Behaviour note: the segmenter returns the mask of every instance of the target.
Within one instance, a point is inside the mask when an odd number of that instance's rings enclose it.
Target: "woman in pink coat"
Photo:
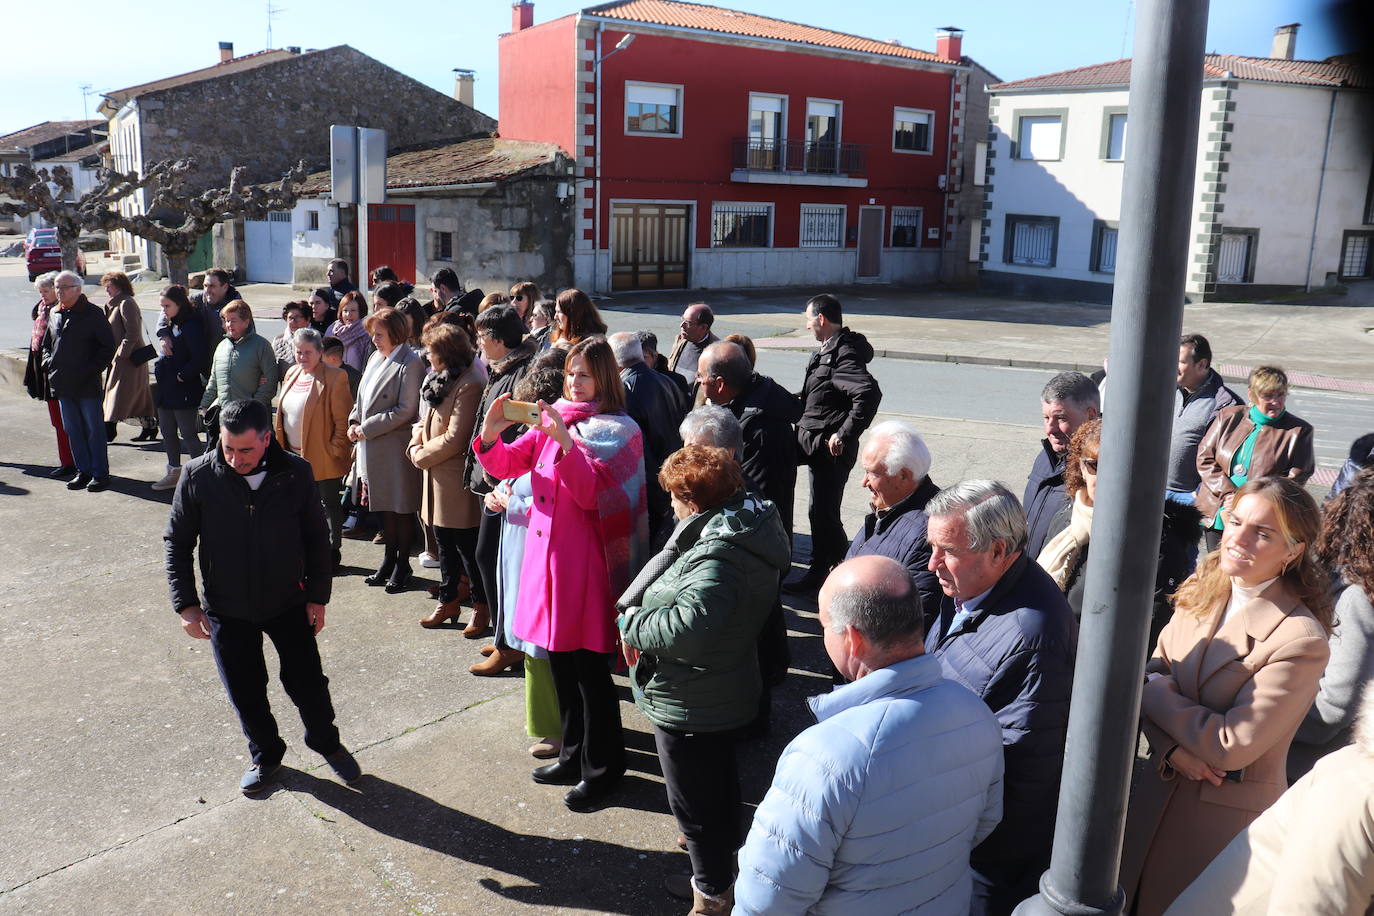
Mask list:
[[[648,535],[642,439],[638,426],[623,413],[625,395],[611,347],[599,335],[574,344],[566,360],[564,398],[551,406],[540,400],[540,423],[509,445],[498,437],[512,422],[503,416],[508,394],[492,403],[473,449],[486,471],[502,480],[530,472],[533,497],[513,626],[516,636],[547,649],[561,712],[562,748],[558,761],[533,771],[535,782],[572,786],[563,800],[571,810],[588,810],[617,783],[625,768],[619,704],[610,672],[617,639],[614,602],[646,558]]]

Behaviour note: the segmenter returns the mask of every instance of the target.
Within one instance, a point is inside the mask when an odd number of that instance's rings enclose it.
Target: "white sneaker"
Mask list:
[[[420,565],[424,568],[428,568],[435,569],[441,567],[438,558],[427,552],[422,552],[419,557]]]
[[[151,485],[151,489],[155,491],[162,491],[174,489],[178,481],[181,471],[181,467],[169,467],[166,474],[162,478]]]

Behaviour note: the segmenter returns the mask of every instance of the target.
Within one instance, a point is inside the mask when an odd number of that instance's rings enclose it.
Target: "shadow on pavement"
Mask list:
[[[390,837],[523,879],[528,884],[512,886],[487,877],[479,882],[487,891],[518,903],[549,908],[569,908],[634,916],[645,912],[644,899],[632,904],[620,904],[599,889],[602,882],[580,879],[570,865],[578,862],[605,875],[618,875],[623,882],[646,877],[656,881],[659,875],[682,870],[687,859],[679,852],[639,849],[593,839],[554,840],[541,836],[515,832],[443,804],[410,789],[368,773],[352,788],[299,771],[282,769],[282,782],[287,790],[303,792],[369,828]],[[662,787],[630,776],[613,799],[618,806],[647,807],[636,803],[654,796],[660,803],[648,810],[664,810]],[[629,897],[661,898],[663,894],[657,884]]]

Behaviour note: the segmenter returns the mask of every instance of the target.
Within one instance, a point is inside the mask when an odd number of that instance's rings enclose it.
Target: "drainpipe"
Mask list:
[[[950,74],[949,93],[949,113],[947,119],[947,140],[944,170],[945,174],[941,219],[941,266],[940,275],[948,282],[954,278],[946,272],[946,262],[949,257],[952,235],[948,229],[948,221],[950,213],[949,203],[951,199],[954,173],[952,162],[953,145],[953,130],[954,104],[959,74],[957,70]],[[961,110],[961,116],[967,121],[967,108]]]
[[[1051,864],[1040,880],[1040,893],[1015,909],[1018,916],[1116,916],[1128,904],[1119,885],[1121,848],[1133,765],[1161,525],[1176,373],[1173,361],[1182,327],[1208,6],[1207,0],[1142,0],[1138,5],[1129,102],[1131,119],[1121,204],[1120,253],[1113,294],[1109,356],[1113,380],[1107,390],[1100,458],[1101,468],[1072,694]]]
[[[1312,292],[1311,274],[1314,260],[1315,248],[1317,244],[1318,224],[1321,206],[1325,175],[1333,131],[1334,111],[1337,99],[1337,90],[1332,88],[1328,117],[1328,122],[1319,178],[1310,245],[1305,274],[1305,292]]]
[[[602,43],[604,23],[598,22],[594,49],[595,59],[594,71],[595,91],[594,113],[595,111],[593,183],[594,191],[593,236],[592,293],[596,294],[599,275],[599,246],[602,185],[601,179],[602,129],[603,114],[602,107],[602,85],[601,70],[603,58],[602,51]]]

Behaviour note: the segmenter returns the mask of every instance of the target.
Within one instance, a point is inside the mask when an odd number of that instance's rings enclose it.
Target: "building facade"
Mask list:
[[[515,3],[511,32],[500,37],[500,136],[554,143],[576,157],[575,272],[577,285],[600,292],[640,289],[818,286],[860,282],[920,283],[970,280],[978,261],[968,242],[982,192],[964,179],[968,97],[991,77],[962,54],[959,29],[943,30],[934,53],[744,13],[670,0],[624,0],[535,25],[533,3]]]
[[[0,137],[0,176],[11,176],[19,166],[28,166],[39,170],[66,167],[71,176],[74,187],[66,199],[75,200],[95,186],[100,160],[100,151],[105,139],[106,122],[101,119],[78,121],[47,121]],[[10,231],[22,232],[41,227],[44,222],[40,214],[32,213],[22,217],[0,218],[0,224]]]
[[[1374,224],[1374,80],[1351,59],[1305,60],[1210,54],[1205,57],[1186,291],[1190,301],[1259,299],[1371,277]],[[981,286],[992,293],[1110,302],[1115,269],[1123,172],[1128,159],[1129,59],[992,86]],[[1276,36],[1274,54],[1291,53],[1297,26],[1284,26]]]

